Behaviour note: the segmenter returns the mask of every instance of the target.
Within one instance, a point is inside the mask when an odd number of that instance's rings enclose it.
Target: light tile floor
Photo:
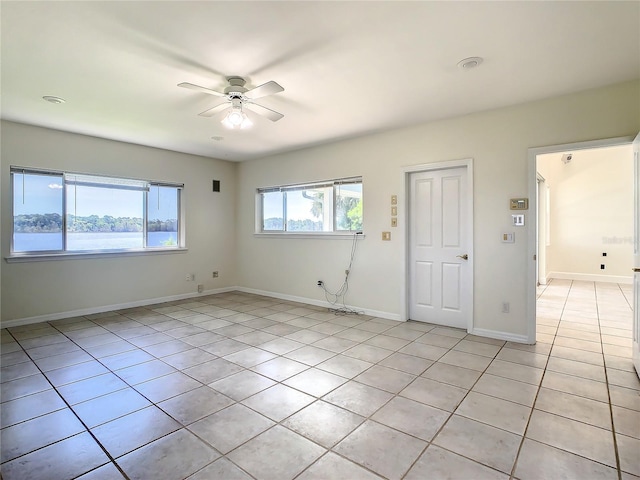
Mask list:
[[[632,479],[640,477],[640,383],[631,363],[631,292],[628,286],[582,282],[556,281],[538,291],[538,344],[530,346],[476,337],[462,331],[414,322],[401,323],[363,316],[335,316],[324,309],[237,292],[3,330],[1,354],[1,473],[3,479],[192,479],[412,479]]]

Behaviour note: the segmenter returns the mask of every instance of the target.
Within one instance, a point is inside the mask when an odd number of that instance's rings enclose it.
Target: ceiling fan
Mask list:
[[[224,102],[219,104],[200,113],[199,116],[210,117],[227,109],[231,109],[221,123],[230,128],[246,128],[252,125],[252,123],[243,110],[244,107],[269,119],[274,122],[280,120],[284,115],[271,109],[255,103],[255,100],[266,96],[271,95],[284,91],[284,88],[274,81],[270,81],[252,89],[245,88],[246,79],[238,76],[231,76],[226,78],[229,84],[222,92],[215,91],[207,88],[186,82],[178,84],[179,87],[186,88],[211,95],[225,98]]]

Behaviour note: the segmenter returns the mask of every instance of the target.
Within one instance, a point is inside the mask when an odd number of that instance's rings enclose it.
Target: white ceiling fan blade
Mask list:
[[[284,88],[274,81],[270,81],[266,83],[254,88],[247,91],[244,94],[247,98],[254,99],[260,98],[277,93],[284,91]]]
[[[255,103],[250,102],[242,104],[247,108],[265,117],[274,122],[280,120],[284,115],[268,108]]]
[[[199,116],[209,117],[213,116],[218,113],[230,107],[231,107],[231,103],[227,102],[224,102],[213,107],[200,113]]]
[[[189,89],[216,96],[224,97],[225,95],[226,94],[222,93],[203,87],[186,82],[183,82],[177,85],[177,86]]]

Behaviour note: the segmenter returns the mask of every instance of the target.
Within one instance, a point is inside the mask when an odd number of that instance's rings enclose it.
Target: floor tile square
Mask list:
[[[2,448],[0,452],[0,458],[3,463],[63,439],[85,431],[84,427],[71,411],[67,408],[50,413],[0,430],[0,436]]]
[[[638,451],[640,451],[640,440],[623,435],[616,435],[617,442],[620,459],[621,470],[640,477],[640,464],[638,461]]]
[[[66,404],[55,390],[51,389],[13,400],[3,403],[0,409],[0,427],[4,428],[42,415],[66,408]]]
[[[202,418],[220,410],[234,403],[232,399],[206,386],[203,386],[171,398],[156,405],[159,407],[183,425],[188,425]]]
[[[255,477],[266,480],[290,480],[295,477],[318,458],[326,452],[323,448],[295,433],[280,426],[275,426],[248,442],[229,454],[229,458],[235,463]]]
[[[133,480],[140,480],[152,478],[184,478],[194,473],[215,460],[221,456],[215,450],[205,444],[191,433],[183,429],[159,439],[118,459],[117,462],[128,476]]]
[[[265,389],[275,385],[274,381],[256,373],[248,370],[244,370],[209,384],[210,387],[237,401],[240,401]]]
[[[536,401],[535,408],[543,411],[586,423],[609,430],[612,430],[611,421],[611,412],[608,404],[606,403],[575,395],[555,390],[544,388],[541,388]]]
[[[400,479],[408,471],[412,464],[426,446],[426,442],[385,426],[369,420],[367,421],[334,447],[334,451],[388,479]]]
[[[428,379],[419,376],[413,383],[400,392],[401,396],[447,411],[453,412],[457,407],[467,393],[467,390]]]
[[[51,389],[51,385],[43,375],[39,374],[25,377],[4,383],[0,389],[0,402],[4,402],[47,390]]]
[[[155,403],[159,402],[202,386],[201,383],[186,375],[180,372],[177,372],[164,376],[142,383],[135,385],[135,389],[150,400]]]
[[[325,480],[329,479],[336,480],[380,480],[381,477],[331,452],[329,452],[321,458],[298,477],[297,480]]]
[[[190,425],[190,430],[223,454],[227,453],[275,425],[273,421],[240,404],[235,404],[229,407],[208,416]]]
[[[324,395],[345,383],[347,379],[343,377],[321,370],[314,368],[310,368],[284,381],[284,384],[316,397],[320,397]]]
[[[393,353],[392,351],[371,345],[363,344],[359,344],[343,352],[343,355],[372,363],[377,363]]]
[[[69,478],[73,478],[108,462],[108,458],[89,433],[84,432],[40,449],[2,465],[2,475],[4,480],[45,480]]]
[[[378,365],[398,370],[414,375],[421,375],[427,368],[433,364],[432,360],[423,359],[423,358],[396,352],[382,360]]]
[[[524,405],[529,407],[533,406],[538,390],[537,386],[502,377],[496,376],[488,373],[484,373],[473,387],[472,391],[499,398]]]
[[[474,392],[469,393],[455,411],[456,415],[467,417],[478,421],[519,435],[523,435],[531,412],[531,407],[529,407],[501,399]]]
[[[488,480],[508,480],[509,476],[439,447],[435,445],[430,445],[405,477],[405,480],[424,480],[428,478]]]
[[[371,419],[383,424],[419,438],[426,441],[430,441],[450,416],[451,413],[412,400],[401,397],[395,397],[372,416]]]
[[[150,402],[132,388],[125,388],[75,405],[72,407],[77,416],[84,422],[87,427],[91,428],[114,419],[149,406]]]
[[[356,413],[367,418],[371,415],[383,405],[387,403],[394,395],[388,392],[353,381],[350,381],[322,398],[326,401]]]
[[[251,368],[256,372],[279,382],[299,373],[309,368],[309,366],[283,357],[278,357]]]
[[[532,439],[591,459],[607,465],[616,467],[612,432],[580,422],[534,409],[526,436]]]
[[[313,402],[315,398],[286,386],[281,384],[277,384],[250,397],[242,401],[243,404],[264,415],[278,422],[289,416]]]
[[[185,369],[182,372],[204,384],[209,384],[244,370],[242,366],[236,364],[228,361],[222,358],[217,358],[217,359]]]
[[[187,478],[190,480],[210,480],[214,479],[229,480],[253,480],[250,476],[244,472],[231,462],[225,458],[220,458],[203,469]]]
[[[171,418],[156,406],[150,406],[119,418],[92,429],[92,432],[109,453],[115,458],[125,454],[180,428],[180,424]]]
[[[301,348],[284,354],[285,357],[311,366],[315,366],[336,355],[336,353],[309,345],[306,345]]]
[[[337,355],[317,365],[316,368],[327,371],[334,374],[339,375],[345,378],[352,378],[356,376],[371,367],[373,364],[365,361],[343,355]]]
[[[545,478],[590,479],[614,480],[618,478],[617,471],[612,468],[568,452],[526,438],[524,442],[518,460],[515,475],[522,480],[535,480]]]
[[[516,457],[521,440],[520,436],[479,422],[456,415],[453,415],[433,441],[434,444],[501,471],[510,475]]]
[[[396,394],[412,382],[416,377],[416,376],[393,369],[377,365],[375,365],[353,379],[356,380],[355,381]]]

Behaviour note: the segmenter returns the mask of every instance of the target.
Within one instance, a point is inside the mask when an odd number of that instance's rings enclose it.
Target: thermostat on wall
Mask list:
[[[515,199],[510,199],[510,209],[513,210],[527,210],[528,208],[528,198],[513,198]]]

